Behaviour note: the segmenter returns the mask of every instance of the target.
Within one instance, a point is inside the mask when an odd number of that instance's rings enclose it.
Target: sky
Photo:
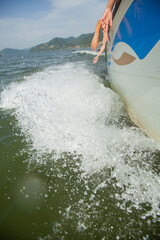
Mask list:
[[[0,50],[7,48],[11,48],[22,49],[31,47],[36,45],[42,43],[49,41],[55,37],[68,37],[72,36],[76,37],[80,35],[80,34],[94,32],[97,21],[101,18],[103,14],[107,4],[107,0],[0,0]]]

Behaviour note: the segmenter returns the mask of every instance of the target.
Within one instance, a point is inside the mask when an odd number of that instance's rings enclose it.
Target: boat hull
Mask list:
[[[107,43],[107,63],[110,82],[112,89],[120,95],[125,104],[131,118],[138,126],[144,129],[146,133],[155,139],[160,142],[160,26],[160,19],[159,15],[160,5],[160,1],[144,0],[123,0],[120,5],[116,13],[113,21],[113,25],[109,33],[110,39],[111,41]]]

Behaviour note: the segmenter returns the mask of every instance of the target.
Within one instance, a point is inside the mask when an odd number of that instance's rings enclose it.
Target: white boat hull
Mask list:
[[[139,2],[138,0],[133,1],[129,1],[123,0],[120,5],[113,22],[113,26],[110,31],[109,35],[111,40],[107,45],[108,59],[107,57],[108,66],[108,70],[110,77],[110,82],[111,86],[121,97],[125,104],[131,118],[138,126],[144,129],[147,134],[155,139],[160,142],[160,40],[156,41],[156,44],[146,53],[144,49],[142,49],[142,54],[146,55],[141,57],[140,49],[137,50],[138,54],[136,52],[132,47],[132,40],[127,38],[126,42],[118,40],[113,48],[117,32],[119,31],[119,26],[124,19],[127,26],[127,31],[130,31],[132,33],[132,24],[129,24],[129,13],[127,17],[126,13],[131,6],[133,7],[136,1]],[[129,37],[132,38],[132,34],[128,34]],[[127,43],[131,41],[131,46]],[[122,34],[120,31],[118,34]],[[138,39],[139,42],[142,39]],[[144,35],[145,38],[145,32]],[[144,45],[145,48],[145,42]]]

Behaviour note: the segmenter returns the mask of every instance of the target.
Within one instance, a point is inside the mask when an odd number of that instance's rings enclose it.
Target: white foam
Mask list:
[[[99,52],[88,50],[76,50],[78,51],[74,51],[73,53],[86,54],[91,55],[95,55],[95,57],[98,53]],[[102,56],[105,54],[103,53],[100,55]]]
[[[121,188],[125,185],[125,192],[120,196],[116,196],[127,201],[131,201],[135,207],[139,208],[141,203],[148,202],[152,205],[152,213],[159,212],[160,190],[160,180],[158,175],[150,169],[152,159],[148,162],[144,160],[149,156],[152,156],[152,152],[158,149],[157,144],[147,137],[138,129],[125,126],[118,126],[118,123],[124,113],[123,109],[123,105],[119,98],[114,92],[100,84],[97,76],[87,70],[87,68],[80,63],[76,64],[71,63],[58,67],[51,67],[25,78],[24,81],[18,84],[12,84],[1,93],[1,100],[0,107],[6,109],[15,108],[15,112],[19,125],[29,141],[31,140],[34,149],[41,153],[47,152],[48,153],[56,152],[58,156],[66,152],[82,156],[82,169],[87,174],[91,174],[99,172],[105,168],[112,168],[112,174],[111,178],[115,178],[117,182],[117,187]],[[105,183],[98,187],[105,187]]]

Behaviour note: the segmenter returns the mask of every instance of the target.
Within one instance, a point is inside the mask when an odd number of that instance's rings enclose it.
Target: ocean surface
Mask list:
[[[103,55],[95,66],[91,63],[94,55],[89,49],[80,49],[78,50],[64,50],[45,52],[20,54],[16,56],[0,56],[0,63],[0,240],[7,240],[96,240],[119,240],[128,239],[156,240],[160,239],[160,146],[150,138],[129,119],[124,106],[119,96],[110,89],[107,82],[106,64]]]

